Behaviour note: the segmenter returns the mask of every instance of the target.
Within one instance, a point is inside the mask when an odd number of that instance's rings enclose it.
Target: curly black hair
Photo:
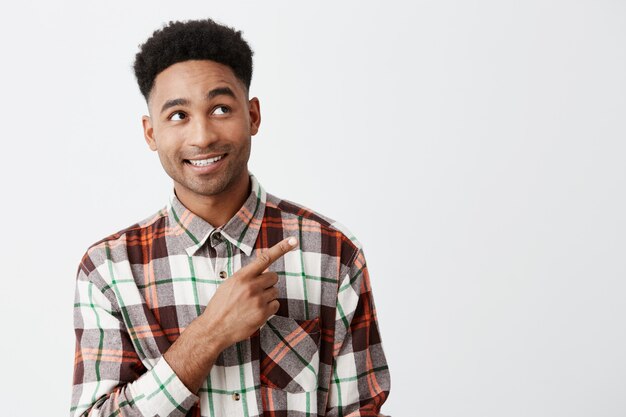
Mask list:
[[[140,51],[136,54],[133,68],[141,92],[147,102],[156,77],[163,70],[176,63],[188,60],[211,60],[226,65],[232,69],[236,77],[241,80],[247,89],[249,89],[252,76],[252,58],[253,52],[248,44],[241,36],[241,31],[217,23],[209,18],[201,20],[171,21],[162,28],[154,31],[152,35],[144,44],[140,45]]]

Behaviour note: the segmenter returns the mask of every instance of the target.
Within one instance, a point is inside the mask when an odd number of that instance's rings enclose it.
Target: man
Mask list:
[[[145,139],[151,150],[156,151],[174,186],[169,204],[153,215],[90,246],[78,267],[75,310],[76,352],[71,415],[126,416],[366,416],[377,415],[389,392],[390,378],[381,344],[365,258],[359,242],[343,226],[300,205],[266,193],[247,167],[253,135],[257,134],[261,118],[258,98],[248,98],[252,69],[252,52],[239,32],[209,20],[171,23],[153,34],[139,50],[134,66],[139,87],[147,102],[149,115],[142,118]]]

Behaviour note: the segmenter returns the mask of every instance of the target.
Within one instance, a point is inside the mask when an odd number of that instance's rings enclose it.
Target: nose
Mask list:
[[[218,135],[207,119],[201,118],[195,118],[189,125],[187,141],[189,145],[204,149],[209,147],[218,140]]]

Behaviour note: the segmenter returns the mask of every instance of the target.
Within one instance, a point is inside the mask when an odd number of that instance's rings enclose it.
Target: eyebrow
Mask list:
[[[209,91],[206,96],[206,100],[210,100],[218,96],[223,95],[229,96],[236,99],[234,92],[228,87],[219,87]],[[182,98],[177,98],[168,100],[164,103],[161,109],[161,113],[170,108],[176,106],[187,106],[191,103],[188,99]]]
[[[236,98],[234,92],[228,87],[219,87],[209,91],[209,92],[206,97],[209,100],[216,97],[217,96],[221,95],[225,95],[229,96],[233,98]]]

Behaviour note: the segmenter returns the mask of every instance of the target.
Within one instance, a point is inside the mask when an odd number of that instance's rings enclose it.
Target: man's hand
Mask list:
[[[227,347],[252,335],[269,317],[277,312],[280,303],[277,301],[278,291],[274,286],[278,281],[277,273],[266,272],[272,263],[296,247],[297,239],[291,237],[282,241],[259,255],[253,262],[237,271],[218,288],[202,314],[190,324],[163,356],[166,361],[189,390],[197,393],[219,354]]]
[[[290,238],[282,241],[259,255],[253,262],[237,271],[219,287],[211,299],[202,315],[200,320],[205,322],[208,328],[213,329],[212,338],[219,339],[223,348],[245,339],[254,333],[267,319],[278,311],[279,303],[276,298],[278,297],[278,289],[274,286],[278,281],[278,275],[273,272],[264,272],[278,259],[294,248],[297,242],[296,238]]]

